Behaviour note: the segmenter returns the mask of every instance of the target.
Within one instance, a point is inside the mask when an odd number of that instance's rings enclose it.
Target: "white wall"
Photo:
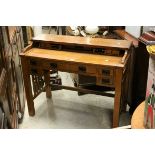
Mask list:
[[[140,35],[141,31],[141,26],[127,26],[126,25],[125,30],[132,35],[137,38],[140,37],[141,33]]]
[[[33,29],[34,33],[34,37],[40,34],[42,34],[42,26],[34,26]]]

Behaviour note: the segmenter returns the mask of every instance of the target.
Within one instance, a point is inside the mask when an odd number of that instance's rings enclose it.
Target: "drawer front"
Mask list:
[[[30,59],[29,64],[32,67],[36,67],[49,70],[52,70],[52,68],[56,70],[61,71],[67,72],[80,74],[87,75],[95,75],[95,77],[98,73],[96,67],[97,66],[89,65],[75,63],[61,62],[54,61],[42,60],[32,59],[34,58]]]
[[[29,69],[30,74],[37,75],[35,74],[42,75],[43,75],[43,70],[42,69],[43,63],[42,65],[41,61],[34,59],[30,59],[29,63],[30,67],[30,71]]]
[[[110,77],[108,76],[113,76],[114,74],[113,68],[107,67],[101,67],[103,68],[99,68],[98,71],[99,76]]]
[[[44,70],[45,69],[52,70],[52,69],[60,71],[64,71],[65,72],[66,71],[67,73],[68,69],[68,64],[62,62],[50,61],[49,62],[45,60],[47,62],[42,62]]]
[[[47,62],[43,62],[42,60],[42,65],[44,69],[52,70],[52,68],[59,71],[66,72],[77,73],[78,71],[78,65],[74,64],[71,63],[71,64],[63,62],[49,61],[49,62],[45,60]]]
[[[69,67],[69,65],[65,63],[61,62],[59,63],[58,64],[58,71],[60,71],[67,72]]]
[[[70,63],[72,64],[68,64],[68,71],[74,73],[86,75],[96,75],[97,73],[96,66],[91,65],[93,66],[89,65],[82,64]]]
[[[96,66],[90,65],[88,65],[87,68],[86,72],[89,74],[93,74],[96,75],[97,73],[97,71]]]
[[[51,69],[54,68],[58,70],[58,71],[62,71],[67,72],[81,74],[96,74],[96,72],[97,72],[95,67],[92,66],[82,65],[74,63],[59,62],[51,61],[47,62],[46,60],[46,62],[42,62],[43,66],[43,68],[47,69]]]
[[[110,87],[114,87],[114,81],[112,76],[108,77],[97,77],[97,85],[106,86]]]

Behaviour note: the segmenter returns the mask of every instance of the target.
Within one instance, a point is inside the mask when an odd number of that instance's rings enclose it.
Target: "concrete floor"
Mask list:
[[[46,94],[44,92],[39,95],[34,101],[35,103],[36,114],[33,118],[28,115],[27,107],[26,105],[24,118],[22,124],[20,124],[19,128],[27,128],[31,129],[32,128],[38,129],[42,128],[47,129],[47,128],[54,129],[89,129],[106,129],[111,128],[112,124],[113,104],[114,98],[90,94],[85,95],[81,96],[78,96],[77,92],[66,90],[59,90],[55,91],[52,91],[52,99],[48,99],[46,98]],[[124,113],[122,113],[120,117],[120,126],[129,125],[130,123],[130,116],[128,112]],[[63,72],[59,73],[62,79],[63,84],[73,86],[73,83],[68,73],[61,73]]]
[[[56,91],[52,91],[52,99],[48,99],[46,98],[46,94],[44,92],[42,93],[34,100],[35,104],[36,113],[34,117],[31,117],[28,115],[27,106],[25,108],[25,113],[24,118],[22,124],[19,125],[19,128],[28,129],[42,129],[40,128],[49,129],[107,129],[112,127],[112,123],[113,107],[114,98],[107,97],[103,96],[89,94],[80,96],[78,96],[77,92],[66,90],[58,90]],[[129,125],[131,117],[127,111],[126,113],[122,113],[120,117],[119,127],[120,126],[122,126]],[[70,77],[70,73],[66,73],[60,72],[60,77],[61,75],[63,85],[66,85],[73,86],[73,83]]]

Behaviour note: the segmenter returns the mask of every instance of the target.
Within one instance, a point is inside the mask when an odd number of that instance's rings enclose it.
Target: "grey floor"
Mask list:
[[[34,117],[30,117],[28,114],[27,106],[25,107],[25,111],[24,118],[22,124],[19,125],[19,128],[24,129],[59,129],[108,129],[112,127],[112,119],[114,102],[114,98],[107,97],[103,96],[89,94],[80,96],[78,96],[77,92],[66,90],[58,90],[56,91],[52,91],[52,99],[48,99],[46,98],[46,94],[44,92],[39,95],[34,101],[35,105],[36,113]],[[128,112],[126,112],[121,114],[120,119],[119,126],[122,126],[129,125],[131,117]],[[62,79],[62,83],[65,85],[73,86],[73,82],[72,81],[69,73],[67,73],[59,72],[60,75]]]

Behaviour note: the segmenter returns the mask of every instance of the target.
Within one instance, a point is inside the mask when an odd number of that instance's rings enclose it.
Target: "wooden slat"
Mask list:
[[[62,85],[52,84],[51,87],[53,86],[59,88],[69,90],[81,92],[86,93],[100,95],[111,97],[114,97],[114,94],[105,92],[97,91],[92,90],[88,89],[81,88],[75,87],[66,86]]]
[[[45,42],[57,44],[67,45],[75,45],[89,47],[95,47],[108,48],[112,49],[113,48],[118,49],[122,49],[126,50],[130,48],[131,44],[131,42],[126,40],[107,39],[99,38],[82,37],[77,36],[73,36],[57,35],[46,34],[42,34],[32,38],[33,42]]]

